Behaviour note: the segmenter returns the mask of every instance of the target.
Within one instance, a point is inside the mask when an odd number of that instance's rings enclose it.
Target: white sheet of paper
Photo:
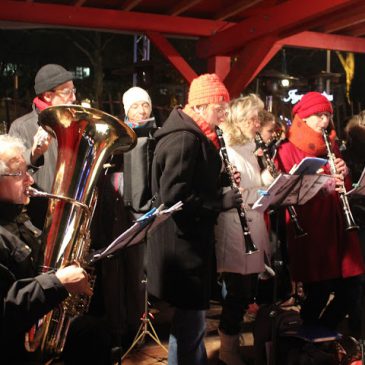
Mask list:
[[[252,209],[263,212],[271,206],[280,205],[286,206],[299,204],[300,205],[304,204],[316,195],[320,189],[324,187],[332,177],[328,175],[321,174],[317,175],[301,175],[280,174],[267,189],[267,194],[260,197],[253,205]]]
[[[171,216],[175,212],[182,209],[183,202],[179,202],[169,208],[165,209],[161,206],[157,209],[149,211],[145,215],[141,217],[129,228],[120,235],[110,244],[106,248],[95,253],[92,259],[92,263],[98,261],[128,246],[128,247],[141,242],[146,238],[147,233],[151,233],[156,227]]]

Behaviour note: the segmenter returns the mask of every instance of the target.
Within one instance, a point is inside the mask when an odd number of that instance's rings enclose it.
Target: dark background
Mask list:
[[[122,115],[121,100],[123,92],[133,85],[133,73],[138,74],[138,85],[148,90],[152,98],[154,109],[164,120],[173,106],[185,103],[188,86],[183,78],[151,44],[150,61],[133,64],[133,35],[102,32],[55,29],[38,29],[16,30],[2,29],[0,33],[0,121],[5,120],[8,124],[17,117],[30,110],[34,92],[33,86],[35,73],[43,65],[49,63],[57,63],[72,71],[79,67],[89,67],[91,71],[90,76],[75,80],[78,100],[89,99],[93,106],[117,116]],[[296,77],[291,82],[291,88],[298,88],[300,94],[311,90],[322,91],[324,80],[319,81],[318,74],[326,69],[326,50],[286,48],[276,55],[259,75],[242,93],[257,92],[265,100],[267,96],[272,95],[274,102],[273,112],[290,118],[291,105],[282,102],[281,98],[287,94],[287,89],[280,86],[280,79],[262,76],[268,70]],[[331,72],[337,75],[331,78],[331,91],[334,95],[339,129],[343,127],[344,120],[349,116],[360,111],[365,103],[364,87],[365,79],[365,56],[361,54],[355,55],[355,75],[351,89],[351,104],[345,98],[345,73],[335,52],[331,52]],[[169,40],[178,51],[199,75],[207,70],[205,60],[199,59],[195,56],[196,40],[176,38]]]

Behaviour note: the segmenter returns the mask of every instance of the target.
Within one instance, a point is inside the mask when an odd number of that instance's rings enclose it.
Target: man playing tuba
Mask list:
[[[25,147],[21,140],[15,137],[7,135],[0,135],[0,142],[0,301],[0,362],[5,364],[36,363],[37,354],[26,352],[24,345],[24,335],[36,321],[59,304],[71,294],[79,294],[92,295],[87,273],[76,263],[52,272],[37,275],[36,269],[41,255],[41,231],[33,226],[23,208],[30,202],[26,190],[33,184],[34,180],[28,172],[24,157]],[[76,350],[79,344],[69,345]]]

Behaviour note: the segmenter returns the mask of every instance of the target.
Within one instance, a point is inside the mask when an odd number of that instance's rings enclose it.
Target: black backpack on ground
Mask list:
[[[292,337],[282,337],[277,340],[276,364],[285,365],[339,365],[340,363],[337,358],[336,345],[334,341],[318,343],[313,343]]]
[[[257,314],[253,331],[254,337],[254,345],[255,365],[349,365],[354,361],[361,359],[361,348],[359,343],[353,338],[349,336],[342,336],[334,331],[314,327],[312,331],[307,332],[313,336],[313,342],[295,335],[293,333],[303,333],[302,329],[308,327],[302,327],[302,322],[299,312],[288,307],[281,307],[279,303],[270,305],[262,305]],[[322,342],[316,342],[316,334],[323,334],[324,332],[337,333],[332,339],[325,340],[322,335]]]
[[[299,312],[288,307],[284,309],[278,304],[268,304],[266,305],[261,305],[256,317],[253,331],[254,339],[254,343],[255,365],[268,365],[269,361],[268,357],[275,356],[280,335],[286,331],[298,329],[302,323]],[[277,362],[277,364],[284,365],[284,364]]]

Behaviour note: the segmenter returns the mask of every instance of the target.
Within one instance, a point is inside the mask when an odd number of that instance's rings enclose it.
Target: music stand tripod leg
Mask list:
[[[161,342],[149,318],[150,314],[148,307],[148,300],[147,279],[147,275],[143,281],[142,281],[145,285],[145,293],[144,312],[141,317],[142,322],[133,341],[131,345],[128,349],[123,355],[121,359],[123,360],[129,353],[139,342],[143,343],[146,335],[150,336],[155,342],[167,352],[168,351],[164,345]],[[148,330],[148,325],[151,329],[152,333]]]
[[[145,333],[142,331],[141,333],[137,333],[137,334],[131,345],[128,349],[123,355],[121,358],[122,361],[137,344],[138,344],[141,339],[141,338],[145,336]]]
[[[168,352],[167,348],[162,344],[153,326],[151,321],[148,318],[148,325],[149,325],[152,332],[147,331],[147,333],[155,342],[167,352]]]

